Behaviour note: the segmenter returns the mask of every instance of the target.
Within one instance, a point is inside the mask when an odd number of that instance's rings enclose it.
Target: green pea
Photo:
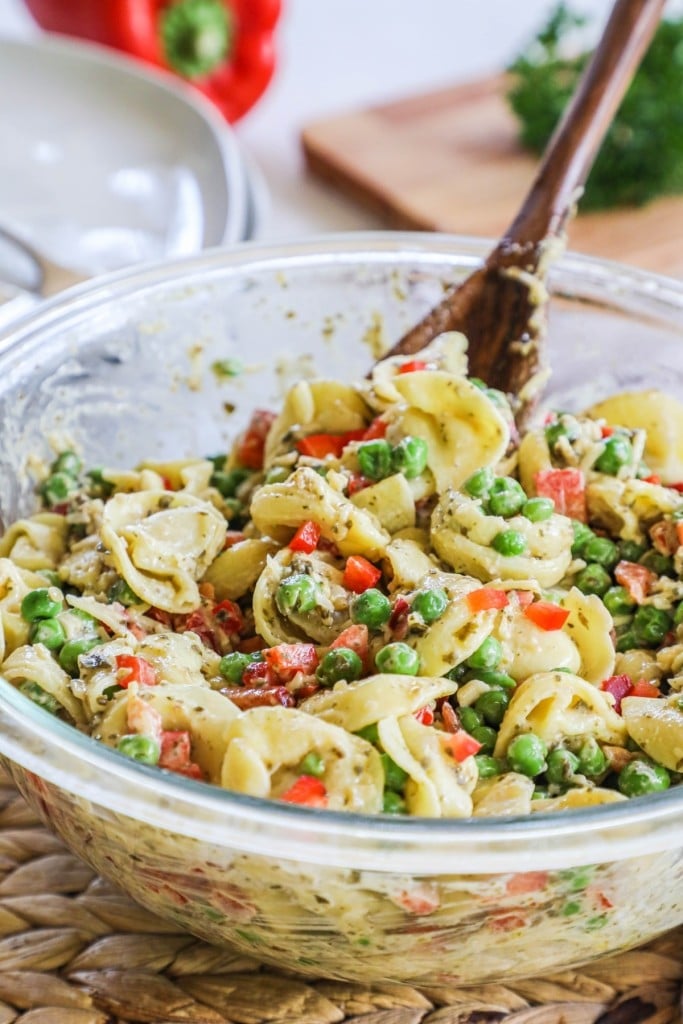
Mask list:
[[[276,465],[269,468],[266,473],[264,482],[267,484],[272,484],[281,483],[287,480],[291,474],[291,470],[285,466]]]
[[[375,439],[360,444],[357,450],[357,456],[360,470],[362,475],[372,480],[378,481],[390,475],[392,468],[392,449],[388,442],[382,439]]]
[[[391,602],[382,592],[374,588],[370,588],[353,599],[350,608],[351,618],[354,623],[367,625],[369,629],[380,629],[390,618],[392,609]]]
[[[406,675],[418,675],[420,667],[420,661],[418,653],[403,642],[398,641],[387,645],[379,650],[375,658],[376,668],[383,673]]]
[[[242,374],[244,370],[244,365],[239,359],[232,357],[226,357],[226,358],[214,361],[211,365],[211,369],[217,377],[230,378],[238,376]]]
[[[576,557],[583,557],[583,552],[586,544],[595,537],[594,532],[585,524],[573,518],[572,523],[574,538],[571,550],[572,554]]]
[[[578,424],[572,420],[559,419],[545,427],[545,437],[549,447],[553,448],[560,438],[565,438],[570,442],[577,439],[579,436]]]
[[[429,451],[427,443],[423,438],[409,436],[403,438],[394,447],[392,453],[392,467],[395,472],[400,472],[408,479],[412,479],[421,475],[427,467]]]
[[[87,488],[89,496],[96,498],[108,498],[113,492],[115,488],[114,484],[110,481],[105,480],[102,468],[94,468],[87,471],[86,476],[88,481]]]
[[[646,553],[647,549],[646,547],[633,541],[626,540],[618,542],[619,555],[622,560],[634,562],[639,562],[640,558]]]
[[[74,608],[70,608],[61,617],[70,638],[83,637],[93,638],[98,636],[98,621],[91,615],[82,609]]]
[[[607,759],[595,737],[587,737],[581,744],[576,752],[579,760],[579,764],[578,769],[580,773],[590,778],[596,777],[602,775],[607,768]]]
[[[383,795],[383,814],[402,815],[407,812],[407,806],[403,797],[398,793],[391,790],[386,790]]]
[[[672,626],[672,617],[665,611],[649,605],[642,605],[637,610],[633,618],[632,625],[634,634],[639,643],[648,647],[654,647],[660,644]]]
[[[47,505],[51,507],[61,504],[67,500],[70,494],[77,490],[78,486],[77,482],[71,475],[62,472],[51,474],[43,483],[39,491]]]
[[[82,461],[74,451],[66,450],[58,455],[51,466],[51,473],[63,473],[76,479],[82,471],[83,465]]]
[[[466,662],[469,667],[473,669],[490,669],[495,670],[502,658],[503,654],[503,650],[502,645],[498,639],[492,636],[488,636],[477,649],[469,657]]]
[[[385,788],[397,792],[402,792],[409,777],[407,772],[397,764],[393,760],[388,754],[384,753],[380,755],[384,771],[385,783]]]
[[[665,767],[645,760],[636,759],[626,764],[619,774],[618,781],[618,788],[626,797],[635,797],[669,789],[670,784],[670,775]]]
[[[545,521],[553,515],[555,508],[553,500],[545,497],[535,497],[527,500],[523,505],[521,509],[521,514],[534,523]]]
[[[644,553],[640,559],[640,563],[653,571],[658,575],[675,577],[676,575],[672,558],[657,551],[653,548]]]
[[[594,464],[594,468],[600,472],[610,475],[616,475],[622,467],[633,460],[633,450],[630,440],[623,434],[616,433],[606,439],[602,453]]]
[[[587,562],[599,564],[608,569],[613,567],[619,560],[618,546],[606,537],[594,536],[587,541],[583,548],[582,556]]]
[[[485,723],[490,726],[499,726],[503,719],[509,703],[510,698],[505,690],[493,689],[481,694],[474,705],[475,709],[482,717]]]
[[[29,639],[32,644],[41,644],[51,651],[60,649],[66,641],[66,633],[59,619],[55,618],[36,620],[32,623],[29,633]]]
[[[490,488],[496,478],[492,467],[483,467],[470,476],[464,483],[463,488],[471,497],[478,498],[482,498],[488,495]]]
[[[545,743],[533,733],[523,733],[513,738],[508,747],[507,754],[507,759],[512,770],[533,778],[545,771],[547,748]]]
[[[581,904],[576,901],[570,901],[563,905],[561,910],[562,916],[572,916],[580,912],[581,908]]]
[[[377,723],[372,723],[356,731],[355,735],[365,740],[375,746],[379,746],[379,736]]]
[[[319,778],[323,776],[325,771],[325,764],[324,760],[320,754],[314,751],[309,751],[299,764],[299,772],[304,775],[307,775]]]
[[[60,709],[60,704],[54,697],[35,682],[30,680],[26,680],[20,684],[19,688],[20,692],[38,706],[52,714],[57,714]]]
[[[492,540],[491,545],[496,552],[506,557],[513,557],[523,554],[527,548],[527,543],[525,538],[518,530],[511,529],[497,533]]]
[[[683,601],[678,603],[675,609],[673,621],[676,626],[680,625],[683,620]]]
[[[468,673],[467,679],[475,678],[480,680],[493,688],[502,688],[506,690],[511,690],[515,688],[517,684],[514,678],[503,672],[497,670],[487,669],[477,670]]]
[[[331,649],[324,655],[316,672],[316,677],[322,686],[331,686],[342,679],[348,682],[357,680],[362,675],[363,667],[361,659],[357,653],[349,648],[341,647]]]
[[[47,582],[50,587],[55,587],[61,590],[62,589],[63,583],[59,575],[59,573],[54,570],[45,568],[43,569],[37,570],[37,575],[41,576]]]
[[[605,594],[612,584],[612,579],[608,572],[600,565],[596,563],[589,563],[585,568],[578,573],[575,579],[575,586],[585,594],[595,594],[601,597]]]
[[[485,754],[492,754],[497,740],[497,731],[490,726],[485,725],[481,725],[472,730],[470,735],[481,744],[481,751]]]
[[[439,587],[418,592],[415,597],[412,604],[412,611],[420,615],[425,623],[429,624],[437,620],[443,614],[447,607],[449,599],[445,591]]]
[[[619,653],[624,653],[630,650],[636,649],[641,646],[632,629],[627,629],[618,635],[615,644],[615,650]]]
[[[622,616],[631,612],[635,606],[635,602],[625,588],[621,586],[613,586],[606,591],[602,598],[604,604],[608,611],[615,617]]]
[[[67,640],[61,649],[58,660],[61,667],[68,673],[73,676],[78,675],[79,668],[78,661],[79,656],[83,655],[102,642],[99,637],[80,637],[75,639]]]
[[[318,585],[313,578],[300,572],[285,579],[279,584],[276,591],[275,600],[278,608],[283,615],[288,615],[294,613],[306,613],[312,611],[317,607],[319,595]]]
[[[117,602],[127,607],[133,606],[142,603],[141,600],[128,584],[124,578],[118,578],[109,589],[107,596],[110,602]]]
[[[473,730],[483,725],[483,717],[473,706],[463,707],[458,709],[458,714],[461,726],[466,731],[471,734]]]
[[[219,664],[219,671],[227,680],[237,685],[241,685],[244,672],[248,665],[253,663],[262,661],[263,657],[260,652],[256,652],[248,654],[239,652],[231,652],[222,657]]]
[[[117,744],[117,750],[126,756],[140,763],[148,765],[154,765],[158,764],[160,753],[160,748],[158,743],[154,738],[140,734],[123,735]]]
[[[561,747],[557,747],[549,752],[547,759],[547,765],[546,774],[549,783],[564,786],[568,784],[575,776],[579,768],[580,762],[578,757],[570,751]]]
[[[491,514],[497,516],[509,517],[518,514],[527,500],[527,496],[519,482],[509,477],[497,477],[488,491],[488,507]]]
[[[479,778],[489,778],[498,776],[502,774],[504,770],[504,764],[500,759],[487,754],[475,754],[474,759],[478,772]]]
[[[243,468],[234,468],[227,471],[219,470],[215,471],[211,476],[209,481],[211,486],[215,487],[224,498],[234,498],[240,485],[251,476],[251,472]]]
[[[21,617],[29,623],[39,619],[47,619],[56,616],[62,609],[63,604],[61,592],[47,588],[37,588],[27,593],[21,603]]]

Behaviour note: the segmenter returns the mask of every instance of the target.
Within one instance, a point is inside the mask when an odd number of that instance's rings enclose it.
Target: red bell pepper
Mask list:
[[[363,624],[353,624],[342,631],[330,645],[331,649],[344,648],[354,651],[361,660],[364,666],[367,666],[369,657],[369,631],[367,625]]]
[[[289,544],[289,548],[294,551],[306,553],[311,553],[317,548],[321,535],[321,527],[315,522],[310,520],[305,522],[298,528]]]
[[[237,443],[236,456],[238,463],[243,467],[254,470],[259,470],[263,467],[265,444],[268,433],[276,417],[276,413],[266,410],[255,410],[246,430]]]
[[[341,457],[344,449],[349,443],[366,439],[366,431],[363,429],[344,432],[340,434],[326,433],[311,434],[296,442],[296,447],[300,454],[310,457],[322,459],[328,456]]]
[[[586,487],[584,474],[581,470],[573,468],[555,469],[543,470],[536,473],[534,479],[535,490],[538,496],[550,498],[554,503],[556,512],[585,523],[587,517],[586,502]]]
[[[460,763],[470,756],[476,754],[483,745],[465,730],[461,729],[456,732],[448,735],[447,745],[454,759]]]
[[[317,651],[313,644],[303,643],[296,643],[292,644],[282,644],[263,650],[263,656],[265,661],[281,682],[287,682],[300,672],[308,676],[315,672],[319,662]]]
[[[467,594],[467,603],[472,615],[480,611],[492,609],[500,609],[506,607],[508,603],[508,596],[505,591],[487,587],[482,587]]]
[[[400,366],[398,373],[403,374],[422,371],[428,369],[428,363],[423,360],[416,359],[414,360],[410,360]]]
[[[358,555],[352,555],[347,560],[343,576],[343,585],[356,593],[362,593],[375,585],[381,577],[381,571],[365,558]]]
[[[540,600],[527,605],[524,610],[524,615],[537,626],[542,629],[548,631],[558,630],[562,628],[570,614],[568,610],[555,603],[541,600]]]
[[[133,681],[143,686],[151,686],[156,685],[157,681],[156,669],[145,658],[132,655],[121,654],[116,656],[117,679],[118,685],[126,690]]]
[[[255,104],[271,81],[275,68],[274,31],[281,12],[281,0],[24,0],[36,21],[46,30],[84,38],[106,45],[176,74],[189,82],[207,97],[230,122],[235,122]]]
[[[327,790],[321,780],[313,776],[307,775],[302,775],[279,797],[282,801],[310,807],[323,808],[327,806]]]

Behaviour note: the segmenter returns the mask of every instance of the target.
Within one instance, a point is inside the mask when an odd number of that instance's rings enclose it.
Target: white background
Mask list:
[[[270,196],[269,209],[258,234],[262,239],[294,238],[320,232],[382,227],[373,215],[305,175],[299,142],[300,130],[309,121],[449,85],[503,69],[556,6],[554,0],[372,0],[285,0],[278,34],[279,68],[265,97],[237,126],[238,137],[263,172]],[[0,0],[0,35],[27,36],[36,30],[20,0]],[[609,0],[574,0],[572,8],[592,16],[596,34],[609,12]]]

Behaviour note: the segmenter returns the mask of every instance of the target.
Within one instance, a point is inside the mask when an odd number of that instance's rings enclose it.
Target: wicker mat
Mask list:
[[[127,1024],[133,1022],[200,1024],[330,1024],[353,1021],[357,1024],[676,1024],[681,1024],[681,990],[683,975],[683,927],[638,950],[598,962],[580,970],[512,983],[435,992],[396,985],[367,985],[298,978],[265,967],[239,953],[214,948],[153,917],[87,868],[42,826],[18,794],[0,776],[0,1024]]]

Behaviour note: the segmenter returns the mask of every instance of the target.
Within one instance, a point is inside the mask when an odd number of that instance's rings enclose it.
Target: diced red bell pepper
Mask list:
[[[323,459],[328,456],[340,458],[345,447],[353,441],[364,439],[366,431],[362,429],[338,434],[324,433],[312,434],[297,441],[295,446],[300,454],[314,458]]]
[[[364,557],[359,555],[351,555],[347,560],[343,576],[343,585],[355,593],[362,593],[375,585],[380,579],[382,574],[380,570]]]
[[[358,492],[373,484],[373,481],[359,473],[352,472],[349,477],[349,481],[347,487],[347,493],[349,497]]]
[[[558,630],[562,628],[570,614],[568,610],[557,604],[547,601],[539,600],[528,605],[524,610],[524,615],[531,621],[540,628],[547,631]]]
[[[303,523],[296,531],[289,544],[289,548],[294,551],[306,553],[311,553],[316,549],[321,536],[321,527],[315,522],[310,520]]]
[[[661,485],[662,481],[661,482],[661,477],[657,474],[654,473],[642,478],[643,482],[649,483],[655,485]]]
[[[259,470],[263,467],[265,443],[269,431],[277,415],[269,410],[254,410],[246,431],[238,441],[235,455],[240,466],[254,470]]]
[[[297,644],[283,644],[263,650],[263,655],[266,663],[281,682],[288,682],[299,672],[309,676],[314,673],[319,663],[318,655],[314,644],[300,643]]]
[[[246,539],[245,533],[235,530],[228,530],[225,535],[224,550],[226,550],[232,547]]]
[[[161,748],[158,766],[190,778],[201,780],[204,776],[200,766],[191,760],[191,737],[188,731],[181,731],[163,730],[161,736]]]
[[[660,689],[654,684],[648,680],[639,680],[634,683],[632,689],[628,695],[633,697],[656,698],[662,696]]]
[[[400,366],[398,372],[400,374],[422,371],[428,369],[428,363],[423,360],[416,359],[414,360],[410,360]]]
[[[434,712],[430,707],[426,706],[419,709],[413,713],[413,717],[421,724],[427,726],[431,726],[434,721]]]
[[[601,428],[601,438],[607,438],[613,435],[615,430],[614,426],[604,425]]]
[[[280,797],[281,801],[310,807],[323,808],[327,807],[327,791],[322,781],[314,776],[306,775],[301,775],[296,780]]]
[[[534,592],[530,590],[516,590],[512,592],[515,594],[518,604],[521,608],[525,608],[533,602],[534,598]]]
[[[121,654],[116,656],[117,680],[119,686],[126,689],[133,681],[143,686],[152,686],[157,684],[157,674],[155,669],[145,658],[133,655]]]
[[[244,622],[241,610],[236,603],[227,599],[215,605],[212,611],[212,615],[220,627],[227,633],[237,633],[242,629]]]
[[[342,631],[330,645],[331,649],[344,648],[354,651],[362,661],[364,666],[367,666],[369,655],[369,631],[367,625],[363,624],[353,624]]]
[[[623,698],[631,695],[633,688],[633,684],[631,679],[626,673],[606,678],[601,684],[601,689],[613,696],[615,701],[614,708],[618,713],[621,713],[621,702]]]
[[[638,604],[642,604],[658,575],[652,570],[638,563],[622,560],[615,567],[614,572],[615,580],[627,590],[631,599]]]
[[[678,543],[678,547],[679,546],[683,545],[683,522],[677,521],[676,524],[676,534]]]
[[[549,873],[545,871],[530,871],[515,874],[511,876],[506,884],[506,893],[513,895],[519,895],[543,890],[547,886],[549,878]]]
[[[550,498],[554,503],[556,512],[585,523],[587,517],[586,502],[586,487],[584,474],[581,470],[573,468],[541,470],[534,475],[534,484],[537,496]]]
[[[482,587],[467,594],[467,602],[469,608],[473,615],[480,611],[492,609],[501,609],[507,606],[508,602],[508,596],[506,591],[487,587]]]
[[[481,749],[482,744],[462,728],[456,732],[448,735],[447,746],[456,762],[463,762],[466,758],[475,754]]]
[[[389,425],[387,420],[378,415],[369,425],[364,432],[362,439],[364,441],[379,439],[383,439],[385,436]]]

